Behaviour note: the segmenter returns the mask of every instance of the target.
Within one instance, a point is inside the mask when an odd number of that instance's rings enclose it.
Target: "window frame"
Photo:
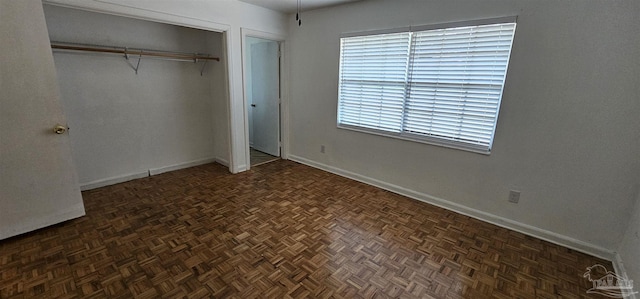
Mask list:
[[[347,38],[398,33],[407,33],[461,27],[489,25],[507,23],[514,23],[517,28],[517,16],[504,17],[464,21],[415,26],[403,27],[391,29],[344,33],[340,35],[340,47],[339,52],[340,56],[338,74],[338,95],[336,117],[337,128],[342,129],[398,139],[439,146],[449,148],[468,151],[486,155],[490,155],[492,149],[499,116],[500,109],[506,83],[506,77],[508,72],[513,45],[515,38],[515,26],[513,36],[512,36],[503,79],[497,104],[496,114],[488,147],[448,139],[413,133],[401,130],[400,132],[393,132],[364,127],[340,123],[340,98],[343,78],[342,77],[343,70],[342,59],[342,39]],[[405,83],[405,93],[407,93],[409,81],[407,76],[407,80]],[[410,63],[407,68],[408,74],[413,66]],[[408,60],[413,60],[412,53],[408,55]],[[404,101],[405,106],[409,98],[405,95]],[[409,50],[413,53],[413,47],[410,43]]]

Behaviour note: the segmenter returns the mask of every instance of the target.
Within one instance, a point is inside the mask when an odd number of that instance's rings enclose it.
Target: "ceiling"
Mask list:
[[[292,13],[296,12],[297,8],[297,0],[238,0],[240,1],[263,7],[269,9],[286,13]],[[301,10],[304,11],[330,6],[346,3],[359,1],[361,0],[301,0]]]

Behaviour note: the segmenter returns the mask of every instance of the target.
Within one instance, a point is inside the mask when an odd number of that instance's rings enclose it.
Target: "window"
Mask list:
[[[346,36],[341,38],[338,110],[338,127],[414,140],[479,152],[489,153],[492,145],[512,43],[516,25],[515,18],[497,19],[433,26],[403,31]]]

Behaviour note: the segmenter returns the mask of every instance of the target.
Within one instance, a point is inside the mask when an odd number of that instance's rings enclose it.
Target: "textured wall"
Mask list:
[[[636,1],[437,1],[404,0],[400,1],[366,1],[304,13],[304,25],[290,27],[291,87],[290,92],[291,154],[302,158],[441,199],[482,213],[486,213],[563,238],[613,251],[622,238],[635,200],[640,174],[640,106],[639,95],[640,69],[639,60],[640,4]],[[336,128],[337,92],[339,57],[339,37],[343,33],[506,16],[518,15],[518,23],[492,152],[489,156],[340,129]],[[509,204],[506,199],[511,188],[522,192],[519,205]],[[326,154],[320,152],[320,145],[326,145]]]

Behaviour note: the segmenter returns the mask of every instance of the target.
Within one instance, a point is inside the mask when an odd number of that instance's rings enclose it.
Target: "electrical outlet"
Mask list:
[[[320,150],[321,153],[325,153],[325,145],[321,145]]]
[[[512,203],[518,203],[520,198],[520,191],[511,190],[509,194],[509,196],[508,201]]]

